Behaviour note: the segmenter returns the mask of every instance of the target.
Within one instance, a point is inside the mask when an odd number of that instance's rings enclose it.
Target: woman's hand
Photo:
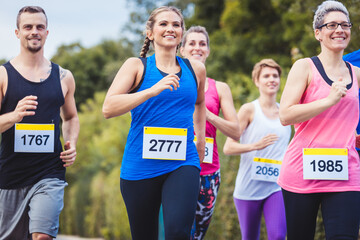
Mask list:
[[[342,97],[345,97],[346,95],[347,90],[346,85],[342,78],[341,78],[337,81],[332,83],[331,88],[331,90],[327,98],[328,98],[329,102],[330,100],[333,106],[334,105],[340,101]]]
[[[154,96],[156,96],[166,89],[172,90],[170,91],[177,90],[180,86],[179,82],[180,78],[176,75],[174,74],[170,74],[166,76],[153,86],[151,88],[152,93],[153,91]]]
[[[256,150],[260,150],[263,149],[268,146],[273,144],[278,140],[278,136],[275,134],[269,134],[265,136],[257,142],[255,143],[254,144]]]

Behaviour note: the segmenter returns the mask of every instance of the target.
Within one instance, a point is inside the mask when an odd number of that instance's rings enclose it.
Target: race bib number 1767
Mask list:
[[[14,148],[14,152],[19,152],[40,153],[45,153],[54,152],[54,124],[15,124]]]

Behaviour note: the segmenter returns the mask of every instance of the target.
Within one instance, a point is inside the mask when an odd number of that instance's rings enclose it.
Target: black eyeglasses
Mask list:
[[[335,22],[329,22],[331,23],[326,23],[318,27],[318,29],[319,29],[325,26],[328,30],[335,30],[338,28],[339,24],[343,30],[348,30],[352,27],[352,23],[350,22],[337,23]]]

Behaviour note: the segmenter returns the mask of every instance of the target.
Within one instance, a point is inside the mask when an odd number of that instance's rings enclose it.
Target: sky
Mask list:
[[[48,26],[49,34],[44,47],[44,56],[50,59],[55,54],[58,47],[64,44],[70,44],[78,41],[85,47],[90,47],[99,44],[102,40],[107,39],[116,40],[123,36],[120,31],[129,22],[130,7],[126,0],[63,0],[59,1],[49,0],[2,0],[0,7],[0,59],[4,59],[9,60],[18,55],[20,50],[20,44],[15,35],[16,19],[18,12],[23,6],[30,5],[36,5],[42,7],[46,12],[48,19]]]

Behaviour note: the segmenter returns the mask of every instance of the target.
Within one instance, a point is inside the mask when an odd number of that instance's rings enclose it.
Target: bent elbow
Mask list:
[[[102,109],[102,113],[105,119],[108,119],[112,117],[108,108],[104,105]]]
[[[223,148],[223,153],[226,155],[231,155],[230,149],[228,145],[226,143]]]
[[[228,133],[228,135],[226,135],[235,141],[238,142],[240,139],[241,135],[240,128],[237,122],[236,125],[231,129],[231,133]]]
[[[286,126],[291,124],[287,121],[286,120],[285,118],[280,118],[280,121],[283,126]]]
[[[292,124],[288,121],[290,120],[286,117],[286,113],[285,115],[280,109],[279,113],[279,117],[280,121],[283,126],[286,126]]]

